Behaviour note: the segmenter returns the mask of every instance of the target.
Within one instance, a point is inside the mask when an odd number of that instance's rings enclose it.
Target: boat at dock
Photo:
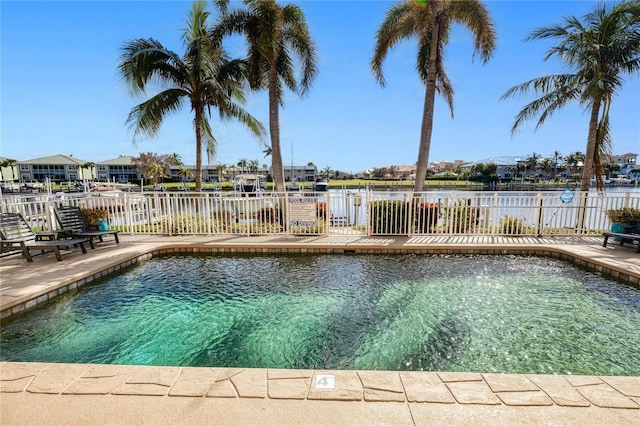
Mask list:
[[[313,188],[314,192],[324,192],[328,191],[330,186],[329,183],[322,181],[316,181],[314,184]]]
[[[233,183],[234,191],[245,193],[252,193],[265,192],[267,187],[266,182],[266,177],[262,175],[252,174],[243,174],[237,176],[233,178]]]

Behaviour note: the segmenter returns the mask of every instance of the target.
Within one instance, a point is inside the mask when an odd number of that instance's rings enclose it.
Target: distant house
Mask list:
[[[428,168],[435,173],[438,174],[442,172],[454,170],[466,163],[464,160],[454,160],[453,162],[449,161],[431,162]]]
[[[316,182],[317,168],[315,165],[295,166],[289,166],[283,165],[284,180],[290,182],[290,181],[305,182]],[[271,176],[273,174],[270,172]]]
[[[176,182],[180,182],[184,181],[191,182],[195,181],[195,165],[169,165],[169,180]],[[219,169],[219,167],[214,165],[202,165],[202,178],[203,182],[216,182],[226,175],[226,170]],[[180,169],[184,167],[191,170],[191,176],[180,176]]]
[[[19,180],[36,180],[41,182],[48,178],[54,181],[72,181],[81,180],[85,178],[90,179],[93,172],[92,167],[86,168],[82,167],[89,162],[71,156],[63,155],[57,155],[45,157],[22,161],[18,161],[16,165],[19,171]]]
[[[356,174],[357,177],[369,178],[373,176],[380,178],[389,179],[411,180],[415,180],[417,167],[414,165],[391,165],[372,169]]]
[[[399,166],[395,166],[395,174],[402,180],[415,180],[417,167],[414,165],[401,165]]]
[[[603,160],[604,163],[612,163],[617,164],[620,168],[618,173],[628,175],[634,170],[640,168],[637,163],[638,154],[634,153],[625,153],[627,154],[615,155],[606,155]]]
[[[463,173],[478,164],[482,164],[486,165],[493,164],[497,165],[496,173],[499,179],[513,179],[517,177],[512,169],[516,167],[517,165],[525,162],[527,157],[523,156],[503,156],[499,157],[492,157],[481,160],[466,163],[461,166],[461,170]]]
[[[113,182],[113,181],[122,183],[126,182],[139,181],[142,177],[133,165],[133,158],[135,157],[122,155],[117,158],[96,163],[97,173],[97,179],[107,181]]]

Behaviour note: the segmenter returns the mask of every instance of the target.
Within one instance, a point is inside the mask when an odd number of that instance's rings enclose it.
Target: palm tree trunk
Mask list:
[[[439,20],[437,16],[438,10],[434,11],[434,20],[432,32],[429,68],[427,75],[427,80],[423,110],[420,141],[414,189],[414,193],[419,193],[423,191],[428,164],[433,125],[433,121],[436,86],[436,68],[439,34]]]
[[[202,188],[202,165],[201,167],[202,159],[202,131],[201,127],[202,123],[202,110],[196,107],[195,112],[195,117],[194,122],[196,137],[196,148],[195,183],[195,192],[197,193],[201,192]]]
[[[595,170],[594,164],[597,150],[597,140],[598,122],[600,105],[600,101],[598,99],[592,106],[589,127],[588,138],[584,162],[583,171],[581,182],[581,191],[589,191],[591,177]],[[603,184],[601,176],[596,176],[596,181],[600,190]]]
[[[280,143],[279,120],[279,104],[277,90],[277,77],[276,66],[275,62],[270,66],[269,79],[269,121],[270,131],[273,178],[275,183],[275,188],[276,192],[285,192],[284,181],[284,177],[281,152]]]
[[[584,193],[581,197],[581,205],[578,214],[578,222],[576,227],[579,233],[585,228],[586,213],[588,193],[590,186],[590,180],[594,170],[594,163],[597,144],[598,119],[599,115],[600,101],[596,100],[592,106],[589,125],[588,140],[583,167],[583,171],[580,189]],[[603,184],[601,176],[596,176],[596,183],[599,189]]]

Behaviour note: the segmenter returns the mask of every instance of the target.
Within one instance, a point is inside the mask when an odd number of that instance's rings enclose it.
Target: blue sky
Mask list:
[[[153,37],[178,53],[183,53],[181,36],[191,1],[5,1],[0,2],[1,52],[1,89],[0,156],[23,160],[58,154],[69,154],[86,161],[96,162],[150,151],[164,154],[179,153],[186,164],[195,164],[195,148],[192,118],[188,109],[167,119],[156,138],[143,138],[133,145],[133,134],[123,125],[130,110],[144,99],[132,97],[116,73],[120,48],[128,39]],[[305,13],[317,50],[319,73],[308,95],[303,100],[288,92],[285,108],[281,110],[281,140],[284,164],[307,164],[353,172],[381,166],[416,164],[424,89],[415,72],[415,41],[403,42],[388,55],[383,68],[387,82],[386,88],[379,87],[370,70],[375,33],[392,1],[297,1]],[[535,120],[525,125],[512,137],[510,128],[519,109],[533,98],[498,99],[509,88],[532,78],[564,71],[556,61],[543,61],[549,42],[523,40],[537,26],[559,23],[567,15],[583,16],[597,4],[591,1],[536,1],[485,1],[497,28],[498,44],[492,60],[483,65],[477,57],[474,61],[470,34],[461,27],[455,28],[445,54],[445,65],[455,90],[455,117],[453,121],[443,100],[437,97],[430,161],[462,159],[472,161],[495,156],[540,154],[550,157],[555,149],[564,154],[585,150],[588,116],[577,103],[556,114],[535,132]],[[614,102],[611,117],[614,153],[640,152],[640,77],[630,78]],[[236,163],[242,158],[270,165],[259,142],[237,123],[212,120],[219,150],[212,163]],[[246,109],[268,126],[267,96],[264,92],[249,95]],[[244,47],[237,40],[230,40],[229,51],[236,56],[244,55]]]

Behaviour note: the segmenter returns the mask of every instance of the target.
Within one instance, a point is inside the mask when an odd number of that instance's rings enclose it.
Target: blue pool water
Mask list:
[[[0,360],[151,365],[287,368],[466,371],[516,373],[616,375],[640,376],[640,290],[602,278],[556,259],[512,256],[344,255],[278,255],[192,256],[157,257],[73,294],[67,294],[44,307],[1,325]]]

